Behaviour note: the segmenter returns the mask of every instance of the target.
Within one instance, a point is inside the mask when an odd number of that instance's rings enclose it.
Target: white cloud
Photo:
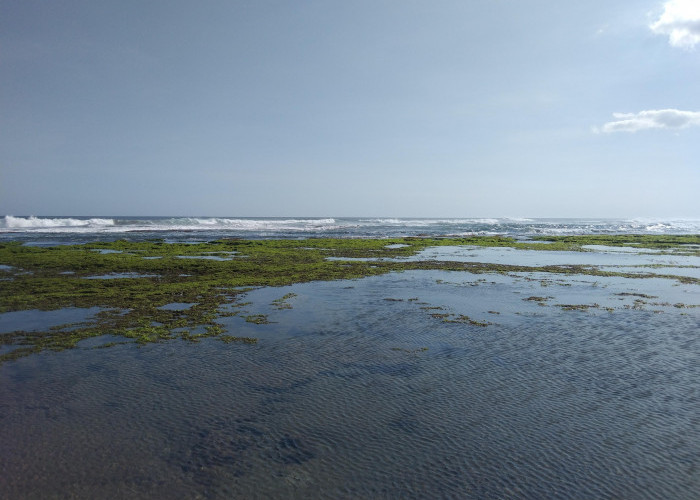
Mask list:
[[[613,113],[614,120],[606,123],[599,129],[595,127],[594,131],[607,133],[614,132],[635,132],[640,130],[655,129],[679,129],[686,128],[691,126],[700,125],[700,112],[688,111],[684,111],[673,109],[665,109],[661,110],[647,110],[636,113]]]
[[[669,0],[664,5],[664,11],[660,18],[649,26],[654,33],[668,35],[669,37],[669,42],[672,46],[690,49],[700,42],[700,0]]]

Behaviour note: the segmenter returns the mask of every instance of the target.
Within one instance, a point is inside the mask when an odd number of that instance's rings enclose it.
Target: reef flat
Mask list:
[[[83,340],[108,334],[120,340],[98,346],[103,347],[122,341],[146,343],[178,338],[195,342],[204,337],[216,337],[225,342],[255,343],[255,338],[230,335],[218,320],[239,315],[249,323],[262,324],[268,322],[265,315],[247,314],[244,295],[253,288],[281,286],[314,281],[346,280],[410,270],[437,270],[460,271],[476,274],[526,272],[565,275],[575,274],[642,278],[663,277],[687,284],[700,284],[700,278],[668,272],[632,272],[589,265],[548,265],[528,266],[515,263],[467,262],[420,257],[420,252],[431,247],[500,247],[521,250],[585,252],[592,246],[628,248],[640,253],[649,251],[659,255],[700,257],[700,235],[585,235],[581,236],[549,236],[524,240],[495,236],[479,236],[456,238],[328,239],[324,238],[269,240],[232,239],[190,244],[159,241],[120,241],[39,247],[13,242],[0,244],[0,315],[21,311],[54,311],[72,308],[91,309],[95,314],[81,320],[32,330],[23,328],[0,332],[0,362],[47,350],[61,350],[74,347]],[[277,309],[289,308],[286,296],[277,300]]]

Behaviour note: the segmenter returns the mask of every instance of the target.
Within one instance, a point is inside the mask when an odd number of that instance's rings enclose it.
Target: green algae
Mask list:
[[[646,294],[638,293],[627,292],[623,292],[621,293],[617,293],[613,295],[619,296],[628,297],[627,296],[644,298],[651,299],[657,298],[659,297],[650,295]]]
[[[491,322],[475,320],[466,315],[460,314],[458,315],[447,315],[448,317],[444,318],[442,322],[449,323],[458,323],[469,324],[475,326],[485,327],[493,324]]]
[[[550,242],[547,246],[554,245],[553,249],[562,250],[573,250],[588,245],[619,247],[634,247],[642,249],[667,250],[673,250],[675,254],[700,255],[700,248],[696,248],[700,243],[700,235],[620,235],[578,235],[556,236],[538,236],[532,240]]]
[[[429,315],[433,318],[438,319],[445,320],[451,316],[451,314],[447,313],[432,313]]]
[[[0,362],[46,350],[57,351],[74,347],[81,340],[105,334],[131,339],[139,345],[177,338],[193,342],[209,337],[239,339],[225,334],[225,329],[215,321],[222,316],[237,316],[245,304],[240,301],[245,293],[256,287],[283,286],[305,282],[353,279],[409,270],[442,270],[510,275],[527,271],[564,275],[577,274],[640,278],[667,278],[690,284],[700,284],[700,279],[682,276],[618,272],[587,266],[529,266],[430,260],[408,261],[395,258],[414,256],[423,249],[436,246],[457,246],[508,247],[543,251],[560,250],[585,251],[584,245],[630,246],[693,255],[699,255],[700,235],[671,236],[609,235],[541,237],[525,242],[502,236],[471,236],[456,238],[430,238],[263,240],[226,239],[204,243],[190,244],[155,241],[132,242],[123,240],[51,247],[33,247],[14,242],[0,244],[0,263],[3,279],[0,289],[0,313],[25,310],[55,310],[71,307],[84,308],[99,307],[103,309],[89,322],[50,328],[40,332],[17,331],[0,333],[0,345],[15,347],[0,356]],[[294,294],[287,294],[271,303],[277,310],[290,309]],[[269,323],[267,315],[242,315],[245,321],[256,324]],[[170,303],[192,303],[192,307],[182,310],[162,309]],[[469,323],[467,319],[448,316],[441,318]],[[85,279],[96,276],[111,276],[115,279]]]
[[[259,341],[257,338],[245,337],[240,337],[228,335],[220,335],[216,338],[225,343],[239,342],[244,343],[251,344],[255,344]]]
[[[287,293],[282,297],[278,299],[273,300],[271,305],[277,310],[292,309],[293,307],[288,301],[298,295],[294,293]]]
[[[270,322],[267,316],[268,315],[261,314],[257,314],[255,315],[251,315],[245,316],[245,321],[250,323],[257,324],[269,324]]]
[[[600,308],[600,305],[596,303],[592,304],[557,304],[557,308],[558,307],[565,311],[587,311],[591,309],[596,309]]]

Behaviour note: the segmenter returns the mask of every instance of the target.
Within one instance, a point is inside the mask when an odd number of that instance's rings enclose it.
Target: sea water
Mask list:
[[[521,237],[537,235],[604,234],[634,233],[641,234],[700,234],[700,220],[668,219],[542,219],[520,218],[455,218],[449,219],[387,218],[265,218],[197,217],[43,217],[7,215],[0,219],[0,241],[15,240],[47,244],[120,239],[136,240],[161,238],[171,241],[206,241],[223,237],[258,238],[353,237],[380,237],[458,235],[503,235]]]
[[[96,349],[116,337],[89,339],[71,350],[36,354],[0,365],[0,498],[30,498],[696,498],[700,487],[700,306],[698,286],[661,276],[650,278],[559,275],[537,272],[484,274],[450,271],[409,271],[366,278],[258,289],[247,292],[246,314],[267,314],[270,324],[250,324],[240,316],[221,319],[229,335],[259,338],[258,344],[224,343],[212,338],[193,343],[176,340],[139,347],[131,343]],[[557,261],[631,268],[647,264],[678,265],[687,270],[699,267],[698,257],[639,254],[597,248],[590,253],[556,252]],[[44,229],[2,234],[38,244],[65,243],[81,238],[125,237],[203,238],[227,232],[111,232],[48,232]],[[540,265],[538,252],[461,248],[427,249],[425,258]],[[0,327],[36,329],[65,322],[68,315],[84,322],[96,311],[73,309],[58,313],[0,315]],[[580,222],[540,223],[552,232],[567,231]],[[442,233],[447,223],[435,222],[420,229]],[[291,308],[277,309],[275,301],[284,297]],[[420,230],[396,224],[397,234]],[[279,236],[299,237],[287,227]],[[608,225],[601,232],[621,229]]]

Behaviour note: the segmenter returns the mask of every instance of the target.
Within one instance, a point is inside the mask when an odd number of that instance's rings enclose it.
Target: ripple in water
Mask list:
[[[227,328],[235,335],[261,335],[258,345],[226,344],[209,338],[195,345],[177,341],[138,347],[131,344],[104,349],[83,349],[32,356],[0,366],[0,491],[8,498],[59,496],[98,497],[307,497],[694,498],[700,487],[700,346],[698,309],[653,311],[618,307],[612,313],[596,310],[566,311],[551,304],[578,297],[589,303],[633,299],[614,295],[637,281],[616,279],[594,285],[576,277],[567,278],[570,286],[540,283],[539,278],[488,276],[486,281],[464,273],[408,272],[347,282],[319,283],[250,292],[254,313],[268,313],[276,323],[252,326],[240,318],[228,318]],[[444,313],[490,320],[490,326],[445,322],[431,315],[429,307],[444,307]],[[292,291],[291,309],[275,310],[270,302]],[[552,296],[544,307],[522,299],[543,291]],[[669,286],[663,293],[684,293],[697,298],[697,291]]]

